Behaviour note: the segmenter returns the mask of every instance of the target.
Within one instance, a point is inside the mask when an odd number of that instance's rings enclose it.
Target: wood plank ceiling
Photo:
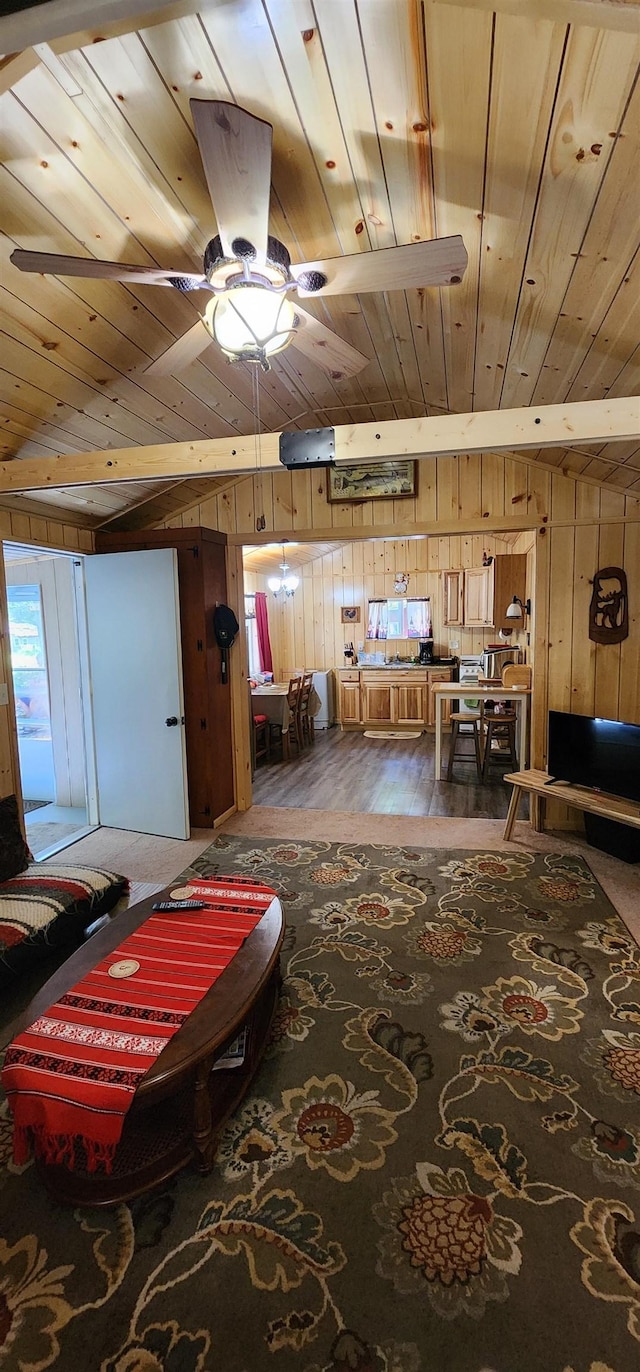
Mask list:
[[[331,379],[297,352],[283,352],[259,383],[260,424],[270,430],[637,394],[640,389],[640,258],[638,253],[639,49],[633,33],[533,18],[433,0],[210,0],[202,10],[115,37],[86,33],[80,47],[53,40],[54,61],[38,62],[2,96],[3,157],[0,179],[6,236],[2,245],[3,368],[0,379],[4,455],[14,458],[255,432],[253,373],[246,365],[228,364],[214,345],[176,377],[153,380],[142,370],[195,322],[199,297],[151,287],[21,274],[7,262],[15,246],[199,271],[204,247],[216,229],[188,109],[191,96],[233,100],[274,124],[274,151],[270,229],[289,246],[294,261],[361,251],[461,232],[469,254],[469,269],[460,287],[305,301],[305,306],[373,360],[355,379]],[[48,502],[75,511],[76,522],[100,524],[148,500],[150,523],[221,485],[217,482],[152,483],[47,493]],[[542,459],[620,490],[640,493],[640,450],[633,443],[540,453]]]

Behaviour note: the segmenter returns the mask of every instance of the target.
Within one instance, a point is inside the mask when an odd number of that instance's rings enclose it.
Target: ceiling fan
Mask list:
[[[196,136],[219,231],[205,249],[202,274],[187,275],[178,271],[16,249],[10,259],[19,270],[63,276],[85,276],[172,287],[182,292],[205,290],[211,295],[200,321],[144,370],[155,375],[173,374],[188,366],[214,339],[230,359],[253,361],[268,369],[270,356],[292,344],[335,379],[358,373],[370,360],[289,298],[393,290],[460,283],[469,259],[460,235],[293,265],[287,247],[268,232],[273,126],[238,106],[220,100],[190,100]]]

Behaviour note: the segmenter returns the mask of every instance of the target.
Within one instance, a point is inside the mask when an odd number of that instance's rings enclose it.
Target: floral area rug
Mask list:
[[[113,1210],[67,1210],[47,1197],[31,1165],[19,1170],[10,1161],[10,1124],[1,1118],[0,1368],[124,1372],[532,1372],[630,1372],[640,1366],[640,953],[583,861],[577,858],[220,837],[185,874],[253,873],[279,890],[287,917],[283,992],[266,1055],[252,1088],[222,1136],[213,1173],[204,1179],[187,1170],[157,1191]]]

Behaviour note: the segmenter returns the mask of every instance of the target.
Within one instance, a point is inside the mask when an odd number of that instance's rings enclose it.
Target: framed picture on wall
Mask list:
[[[413,459],[343,465],[327,469],[327,498],[329,502],[366,501],[364,500],[415,497],[417,490],[417,462]]]
[[[341,623],[360,623],[360,606],[343,606],[341,609]]]

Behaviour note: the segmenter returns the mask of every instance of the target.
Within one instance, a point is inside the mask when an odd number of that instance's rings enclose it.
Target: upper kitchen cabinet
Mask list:
[[[524,601],[526,597],[526,555],[522,554],[496,555],[490,565],[474,568],[445,570],[442,574],[443,606],[443,626],[512,628],[513,624],[506,617],[506,611],[516,595]]]
[[[483,627],[493,625],[494,602],[493,597],[494,583],[493,564],[492,566],[466,569],[464,573],[464,592],[463,596],[464,612],[464,625],[468,627]]]
[[[506,612],[516,595],[523,603],[527,597],[526,580],[527,559],[526,554],[495,555],[491,568],[486,569],[493,572],[492,589],[492,616],[490,623],[493,627],[514,630],[514,621],[507,618]]]
[[[443,604],[443,626],[462,626],[464,622],[464,572],[460,569],[442,571]]]

